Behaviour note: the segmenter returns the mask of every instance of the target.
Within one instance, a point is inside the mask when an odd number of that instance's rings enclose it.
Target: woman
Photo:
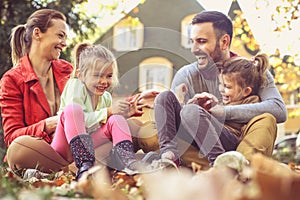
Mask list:
[[[16,26],[12,31],[11,38],[12,58],[14,67],[5,73],[1,80],[1,85],[0,102],[4,135],[4,140],[8,148],[6,158],[11,169],[21,176],[23,169],[31,168],[35,168],[45,172],[50,172],[57,171],[69,163],[51,148],[50,144],[57,125],[58,118],[56,114],[59,108],[60,102],[60,96],[66,83],[69,78],[73,68],[71,64],[63,60],[59,59],[61,52],[66,45],[66,41],[68,28],[66,21],[66,17],[61,13],[55,10],[49,9],[42,9],[33,13],[27,20],[27,24]]]

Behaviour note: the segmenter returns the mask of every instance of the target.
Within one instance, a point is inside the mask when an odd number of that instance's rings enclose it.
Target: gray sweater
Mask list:
[[[281,123],[286,121],[287,117],[287,111],[283,100],[274,82],[272,74],[267,70],[267,81],[266,85],[260,88],[258,95],[261,100],[261,102],[250,104],[234,105],[230,105],[224,106],[225,112],[225,119],[229,121],[234,121],[240,123],[246,123],[256,116],[265,113],[269,113],[273,115],[276,119],[277,123]],[[208,92],[214,95],[221,101],[221,95],[218,89],[219,85],[218,77],[218,69],[214,66],[207,67],[203,69],[199,69],[196,62],[184,66],[176,73],[172,82],[171,89],[174,93],[175,87],[184,82],[188,88],[188,92],[184,99],[185,104],[189,98],[190,100],[195,94],[204,92]]]

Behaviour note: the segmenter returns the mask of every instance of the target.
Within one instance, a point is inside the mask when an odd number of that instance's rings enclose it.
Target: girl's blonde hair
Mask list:
[[[95,70],[96,66],[98,66],[100,62],[102,65],[101,72],[105,70],[108,66],[112,66],[113,70],[111,89],[118,85],[119,82],[118,77],[118,68],[115,56],[113,54],[110,50],[103,46],[99,44],[98,45],[94,45],[87,43],[81,43],[75,47],[73,54],[74,60],[74,70],[73,77],[74,77],[78,78],[76,72],[79,71],[83,75],[85,75],[88,70]]]
[[[225,61],[224,62],[223,64],[218,66],[222,75],[227,75],[232,76],[232,78],[236,80],[238,85],[243,88],[250,87],[252,88],[252,95],[257,95],[260,88],[266,84],[266,72],[269,66],[269,60],[267,55],[262,53],[263,54],[258,54],[251,59],[249,59],[242,57],[233,57]]]
[[[34,28],[38,28],[44,33],[46,32],[48,28],[52,26],[53,24],[51,20],[54,19],[60,19],[66,21],[66,19],[65,15],[58,11],[51,9],[40,9],[31,14],[29,18],[27,19],[27,23],[23,25],[19,25],[13,28],[11,33],[10,40],[12,62],[14,66],[19,63],[20,58],[24,56],[25,54],[29,52],[32,42],[32,36]]]

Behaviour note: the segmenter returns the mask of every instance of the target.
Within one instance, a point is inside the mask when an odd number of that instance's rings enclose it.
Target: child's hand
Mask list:
[[[130,102],[123,100],[118,100],[112,107],[112,114],[119,114],[125,117],[127,117],[127,113],[129,112]]]
[[[143,105],[143,107],[153,108],[154,100],[155,98],[160,92],[156,90],[147,90],[143,92],[139,95],[139,96],[137,100],[138,101],[138,105]]]
[[[129,108],[128,117],[136,116],[140,116],[143,115],[144,112],[142,110],[143,107],[148,107],[148,105],[144,104],[139,104],[139,102],[141,94],[137,94],[130,102],[129,100]]]
[[[138,102],[140,95],[141,94],[136,94],[138,95],[133,96],[133,98],[128,101],[129,100],[119,100],[113,107],[113,114],[119,114],[127,118],[134,116],[141,116],[143,113],[142,109],[143,107],[147,107],[147,105],[139,105]]]
[[[218,103],[218,99],[213,95],[206,92],[202,92],[204,93],[197,94],[191,99],[186,103],[189,104],[196,104],[202,107],[206,110],[208,111]]]

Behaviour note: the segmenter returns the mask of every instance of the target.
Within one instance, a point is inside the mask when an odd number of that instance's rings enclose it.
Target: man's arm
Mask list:
[[[178,70],[174,77],[172,81],[171,90],[179,99],[183,99],[183,104],[186,104],[189,99],[193,98],[196,93],[209,92],[206,82],[212,81],[210,80],[205,80],[200,72],[197,67],[197,63],[193,63],[188,65],[184,66]]]
[[[281,123],[286,121],[287,117],[287,112],[286,107],[282,98],[274,82],[274,80],[270,72],[267,70],[267,83],[265,87],[261,88],[258,95],[261,99],[261,102],[252,104],[235,105],[231,106],[225,106],[224,109],[226,116],[226,120],[233,120],[237,122],[241,122],[246,123],[256,116],[265,113],[269,113],[273,115],[276,119],[277,123]]]
[[[181,68],[175,75],[172,81],[171,87],[171,91],[174,93],[181,105],[185,104],[190,97],[189,92],[191,92],[189,89],[190,84],[188,80],[188,76],[187,71],[185,68]]]

